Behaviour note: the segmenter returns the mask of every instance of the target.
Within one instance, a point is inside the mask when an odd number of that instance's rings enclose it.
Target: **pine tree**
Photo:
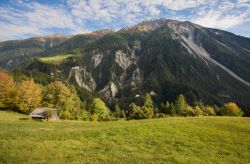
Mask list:
[[[153,108],[153,101],[149,93],[148,92],[145,96],[144,102],[144,106],[148,108]]]
[[[185,96],[181,94],[181,95],[178,96],[175,102],[175,110],[177,115],[182,115],[183,113],[186,109],[188,104],[187,104]]]

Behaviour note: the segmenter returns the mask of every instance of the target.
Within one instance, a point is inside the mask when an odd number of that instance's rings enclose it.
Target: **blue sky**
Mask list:
[[[250,37],[250,0],[39,0],[35,1],[29,0],[0,0],[0,40],[22,39],[34,36],[48,35],[51,34],[61,34],[72,35],[81,33],[85,33],[106,28],[109,28],[117,30],[123,27],[130,26],[145,20],[162,18],[171,19],[176,19],[182,21],[189,21],[208,27],[221,29],[235,33],[246,37]]]

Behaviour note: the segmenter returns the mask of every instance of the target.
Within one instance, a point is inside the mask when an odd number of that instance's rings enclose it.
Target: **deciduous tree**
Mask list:
[[[57,81],[50,83],[46,88],[46,90],[44,94],[44,100],[43,105],[47,107],[53,108],[57,108],[59,110],[59,114],[60,118],[65,119],[80,119],[82,114],[85,114],[86,112],[85,110],[81,108],[81,103],[82,103],[77,94],[75,89],[71,86],[67,87],[66,85],[59,81]]]
[[[100,98],[95,98],[93,101],[91,108],[91,113],[92,115],[96,114],[98,116],[98,120],[101,121],[109,120],[110,109],[109,111],[109,109],[105,104]]]
[[[0,71],[0,108],[4,108],[6,109],[15,107],[15,91],[16,93],[15,87],[15,83],[12,77],[8,74],[4,72]]]
[[[23,80],[18,87],[18,98],[19,108],[21,112],[25,113],[29,113],[35,108],[40,106],[42,98],[42,91],[39,85],[38,85],[32,80]]]
[[[240,107],[239,108],[237,104],[233,102],[230,102],[225,104],[224,105],[220,110],[221,115],[228,116],[242,116],[244,114]]]

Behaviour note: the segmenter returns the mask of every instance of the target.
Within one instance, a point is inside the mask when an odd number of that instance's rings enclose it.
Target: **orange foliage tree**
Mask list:
[[[42,90],[40,86],[36,84],[33,80],[23,80],[18,87],[18,94],[19,110],[24,113],[28,113],[32,111],[35,108],[40,106],[42,98]]]
[[[222,115],[231,116],[242,116],[244,114],[240,107],[239,108],[237,104],[233,102],[231,102],[224,104],[224,105],[221,109],[221,113]]]
[[[0,71],[0,108],[2,108],[6,109],[15,107],[15,83],[12,77],[8,74],[4,72]]]

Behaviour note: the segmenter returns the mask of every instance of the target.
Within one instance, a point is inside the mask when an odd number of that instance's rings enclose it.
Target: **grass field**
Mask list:
[[[10,112],[0,111],[0,163],[193,163],[232,163],[236,164],[240,163],[245,164],[250,163],[250,118],[222,117],[172,117],[161,119],[156,119],[136,121],[93,122],[71,121],[45,122],[17,120],[26,116]]]
[[[56,64],[60,64],[61,63],[66,59],[73,56],[74,55],[68,54],[64,55],[60,55],[48,57],[39,58],[39,60],[45,63]]]

